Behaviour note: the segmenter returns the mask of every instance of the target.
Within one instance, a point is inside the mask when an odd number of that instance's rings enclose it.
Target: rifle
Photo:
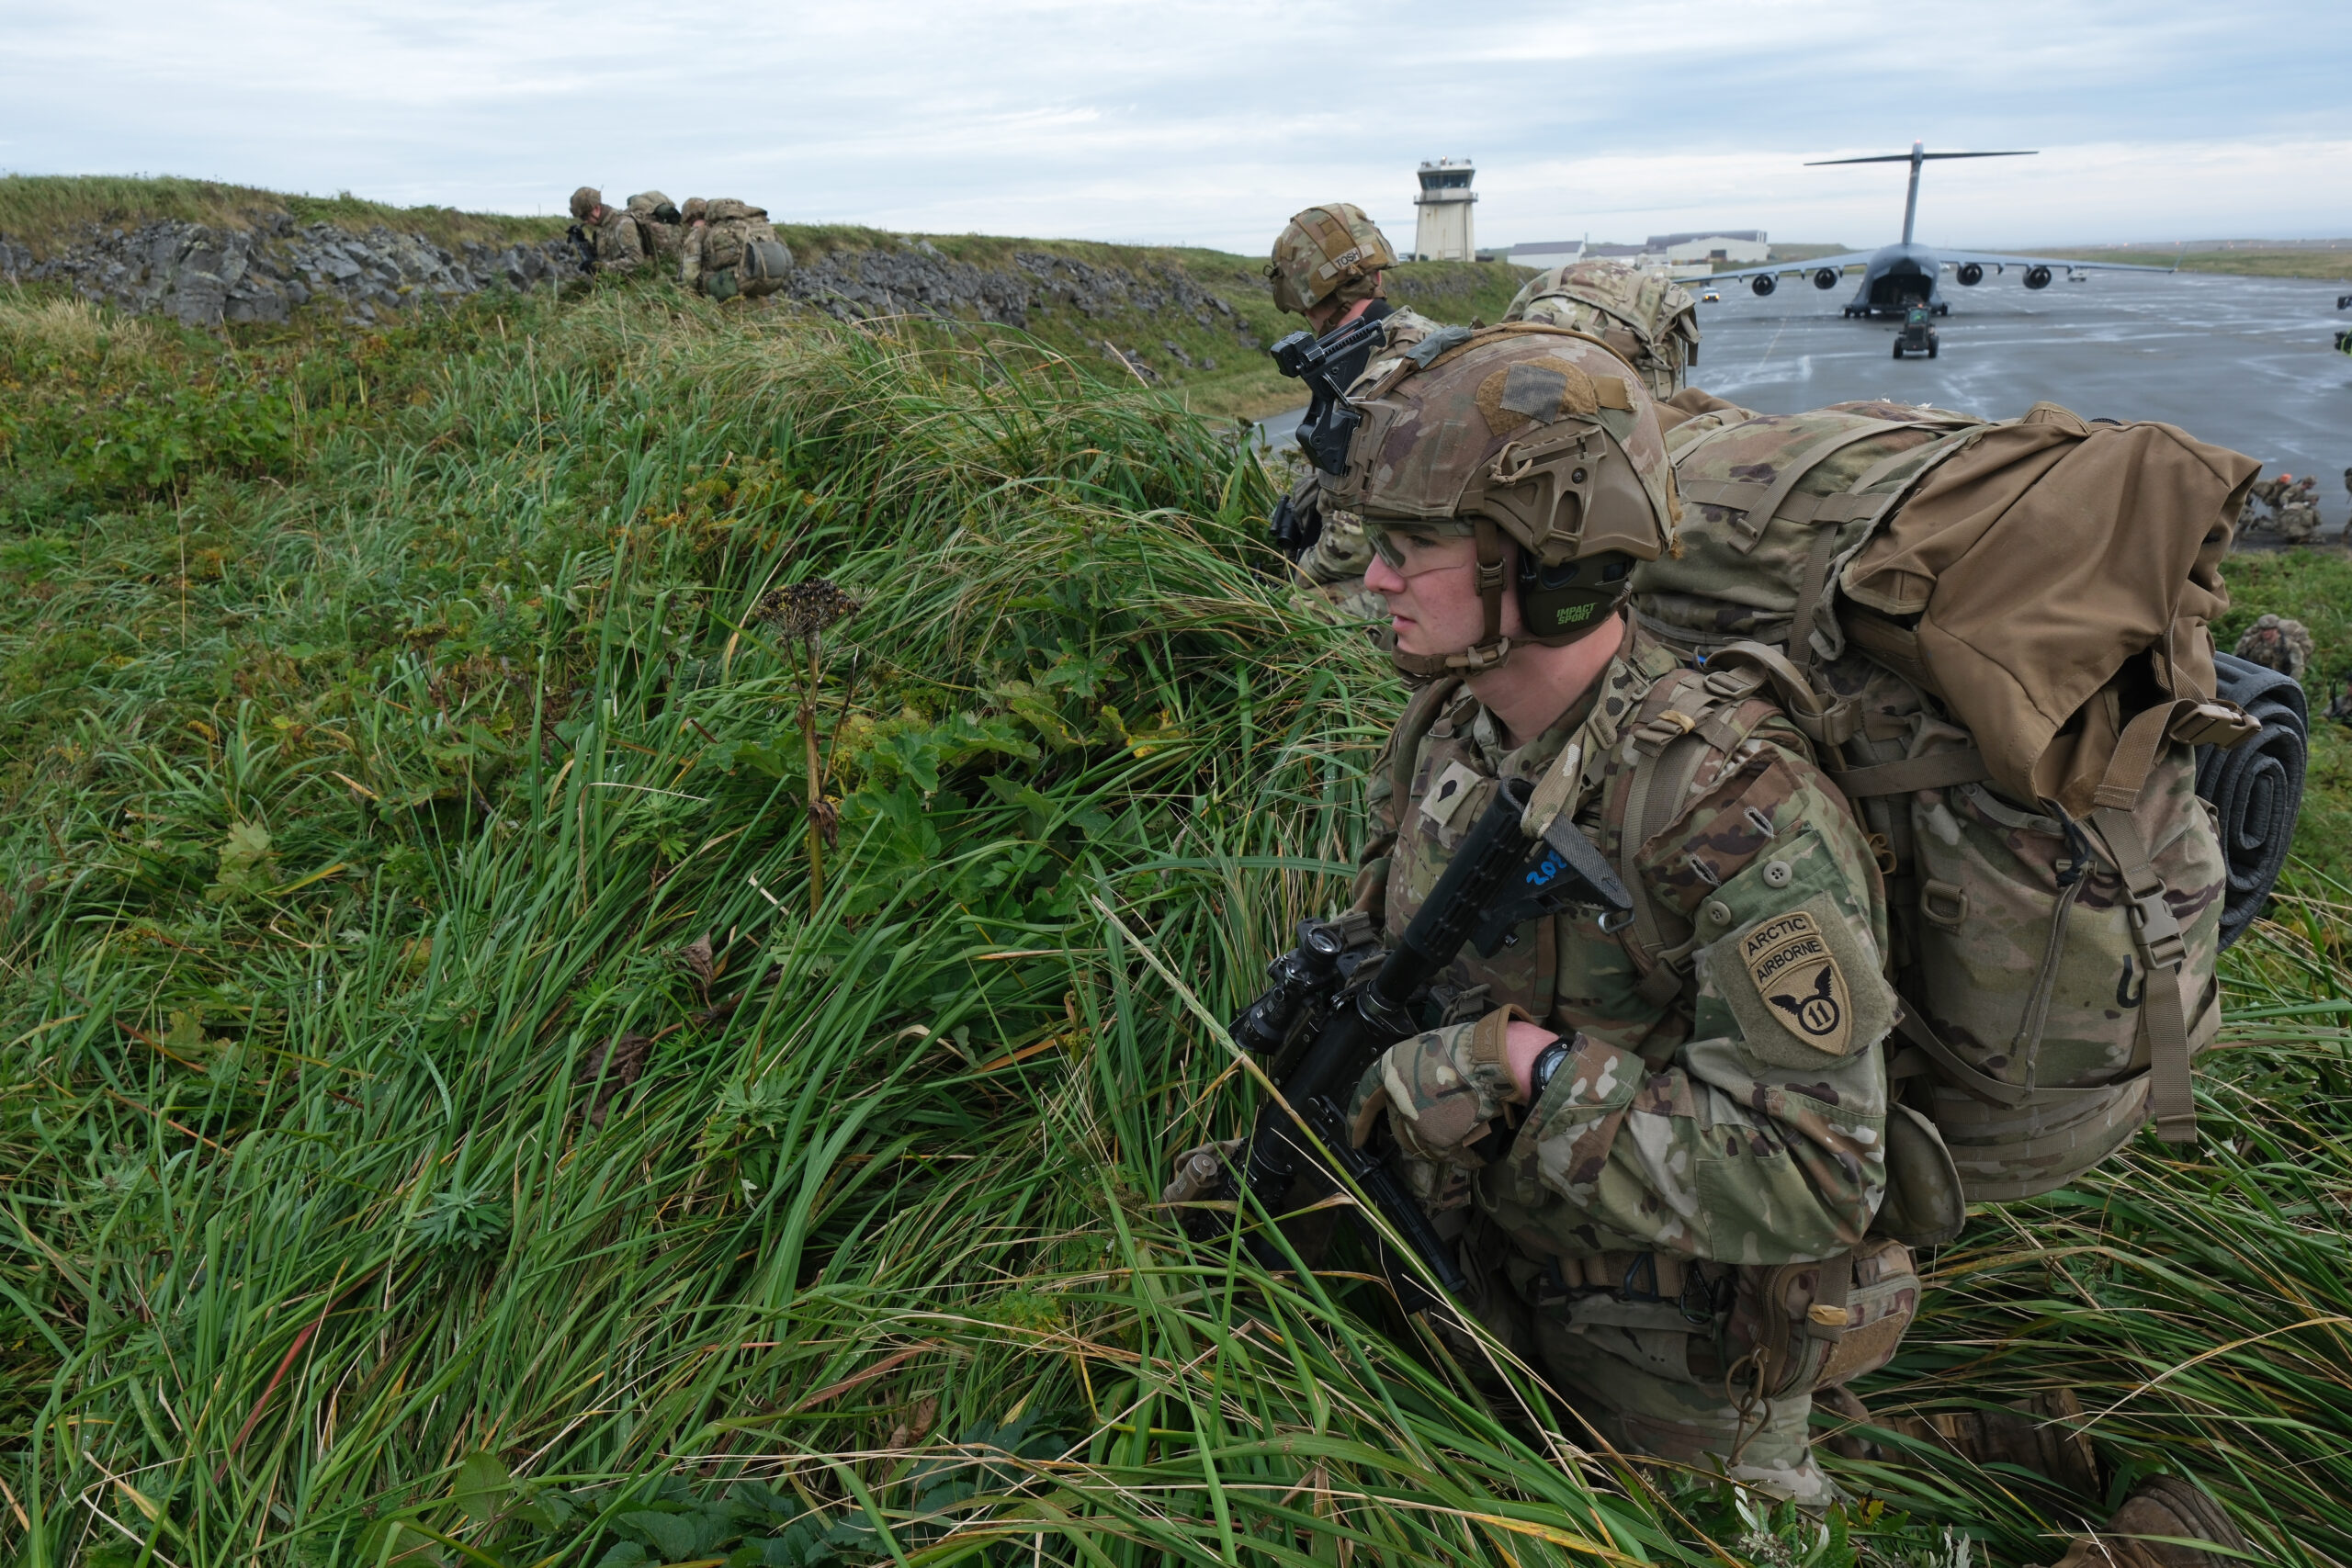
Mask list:
[[[1347,399],[1341,373],[1350,380],[1363,368],[1371,346],[1381,332],[1380,321],[1365,316],[1322,341],[1307,331],[1294,332],[1274,343],[1269,351],[1283,376],[1305,380],[1310,391],[1310,406],[1296,430],[1297,442],[1318,468],[1336,475],[1345,472],[1348,445],[1363,415]]]
[[[582,225],[575,222],[568,230],[567,240],[577,255],[582,271],[590,275],[594,272],[595,264],[594,244]]]
[[[1453,1255],[1385,1159],[1351,1145],[1342,1107],[1352,1089],[1383,1051],[1423,1028],[1416,1004],[1467,943],[1491,958],[1524,922],[1575,906],[1630,912],[1632,899],[1599,852],[1562,813],[1532,841],[1522,821],[1533,787],[1525,780],[1504,781],[1406,931],[1363,984],[1340,974],[1345,939],[1336,924],[1311,920],[1302,924],[1299,945],[1269,966],[1273,984],[1233,1021],[1234,1040],[1260,1054],[1272,1054],[1280,1098],[1261,1107],[1243,1153],[1208,1196],[1230,1201],[1246,1195],[1269,1215],[1278,1213],[1296,1176],[1311,1168],[1351,1180],[1447,1292],[1458,1298],[1467,1289]],[[1358,1216],[1379,1269],[1409,1313],[1439,1302],[1391,1250],[1377,1229]],[[1211,1241],[1228,1222],[1220,1209],[1188,1210],[1182,1223],[1196,1241]],[[1252,1255],[1270,1269],[1287,1266],[1277,1246],[1261,1234],[1249,1242]]]

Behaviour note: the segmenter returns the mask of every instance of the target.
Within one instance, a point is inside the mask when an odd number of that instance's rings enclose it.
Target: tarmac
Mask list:
[[[1700,304],[1701,351],[1690,380],[1711,393],[1763,412],[1790,412],[1845,400],[1881,398],[1947,407],[1995,419],[2019,416],[2037,400],[2058,402],[2088,418],[2163,421],[2262,460],[2266,475],[2316,473],[2320,510],[2330,538],[2342,539],[2348,503],[2343,473],[2352,463],[2352,356],[2333,350],[2334,333],[2352,325],[2352,311],[2335,309],[2352,283],[2194,275],[2092,274],[2029,292],[2014,269],[1970,288],[1945,277],[1939,357],[1892,359],[1896,322],[1842,318],[1859,275],[1825,292],[1802,276],[1784,279],[1772,296],[1757,298],[1744,283],[1725,286],[1721,302]],[[1295,412],[1262,423],[1269,440],[1288,441]]]

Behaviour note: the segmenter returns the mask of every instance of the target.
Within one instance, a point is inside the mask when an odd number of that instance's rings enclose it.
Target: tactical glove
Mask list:
[[[1361,1147],[1383,1111],[1392,1111],[1390,1128],[1408,1158],[1474,1171],[1487,1163],[1473,1147],[1521,1097],[1510,1073],[1506,1047],[1511,1021],[1534,1021],[1515,1004],[1489,1012],[1473,1024],[1441,1027],[1388,1048],[1366,1077],[1353,1120],[1353,1139]]]

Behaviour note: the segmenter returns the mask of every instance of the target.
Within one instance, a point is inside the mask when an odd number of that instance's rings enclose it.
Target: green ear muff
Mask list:
[[[1515,586],[1520,609],[1531,640],[1555,646],[1574,641],[1602,625],[1625,593],[1634,561],[1629,555],[1608,551],[1546,568],[1522,549]]]

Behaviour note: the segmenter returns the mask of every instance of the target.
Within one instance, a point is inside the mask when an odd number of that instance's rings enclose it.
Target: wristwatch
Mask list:
[[[1532,1065],[1530,1077],[1530,1105],[1541,1100],[1553,1076],[1572,1053],[1568,1039],[1555,1040],[1539,1053]]]

